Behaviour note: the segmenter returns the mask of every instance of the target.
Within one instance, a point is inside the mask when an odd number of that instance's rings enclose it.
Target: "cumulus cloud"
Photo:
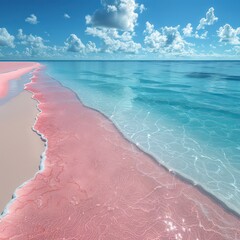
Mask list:
[[[194,35],[195,38],[198,39],[206,39],[208,34],[208,31],[206,31],[200,35],[199,34],[197,30]]]
[[[166,27],[168,26],[162,27],[160,31],[156,30],[155,31],[154,25],[148,22],[146,22],[146,28],[144,32],[145,35],[144,42],[146,46],[146,50],[149,52],[156,52],[165,55],[190,55],[193,53],[193,49],[191,48],[193,45],[185,41],[181,35],[179,31],[180,26],[172,27]]]
[[[22,29],[19,29],[18,32],[17,38],[19,39],[21,44],[31,46],[35,48],[44,48],[45,45],[44,44],[43,38],[39,37],[40,36],[35,36],[31,34],[29,35],[24,34]]]
[[[64,44],[67,51],[71,52],[87,54],[85,53],[96,53],[100,51],[100,49],[98,49],[95,43],[91,41],[89,41],[86,45],[82,42],[80,38],[76,37],[78,36],[74,34],[70,34],[70,35],[66,40]]]
[[[185,28],[182,29],[183,33],[185,37],[191,37],[192,36],[193,28],[191,24],[192,23],[188,23]]]
[[[217,32],[219,39],[220,37],[220,42],[228,43],[233,45],[237,45],[240,44],[240,27],[239,27],[235,29],[231,26],[228,24],[223,25],[225,26],[220,27],[218,31]]]
[[[132,38],[134,37],[135,33],[133,32],[125,32],[127,31],[120,33],[115,29],[109,28],[105,28],[89,27],[86,29],[86,33],[91,36],[100,38],[103,41],[104,45],[102,49],[102,51],[110,53],[115,52],[136,53],[141,49],[141,44],[139,43],[134,42]]]
[[[91,41],[89,41],[86,45],[86,52],[92,53],[96,53],[100,51],[99,47],[98,49],[95,43]]]
[[[31,34],[28,35],[24,33],[22,29],[19,29],[18,31],[17,38],[19,42],[19,44],[25,46],[25,50],[24,50],[23,54],[27,56],[38,56],[42,57],[46,56],[50,56],[58,51],[60,52],[61,51],[60,47],[58,50],[56,46],[53,47],[45,45],[45,41],[43,38],[39,36],[35,36]]]
[[[207,11],[206,16],[206,18],[202,18],[200,21],[199,25],[197,26],[197,30],[204,29],[206,25],[212,25],[219,19],[215,16],[214,12],[214,8],[212,7]]]
[[[65,44],[66,48],[67,46],[67,51],[72,52],[82,52],[85,50],[85,46],[82,42],[81,39],[77,37],[78,36],[74,34],[70,34],[70,36],[66,39]]]
[[[30,15],[30,16],[25,19],[25,23],[26,22],[30,24],[34,24],[34,25],[40,22],[38,21],[37,17],[33,14]]]
[[[88,15],[86,17],[86,23],[88,24],[92,24],[93,27],[99,27],[114,28],[125,31],[133,31],[138,19],[138,14],[136,11],[139,7],[135,0],[103,0],[101,1],[103,8],[104,9],[100,9],[96,10],[92,16]],[[140,11],[141,13],[144,9],[144,5],[140,5]]]
[[[144,32],[146,35],[144,39],[144,42],[148,49],[148,51],[153,52],[157,52],[161,49],[163,48],[166,43],[167,39],[167,37],[162,34],[158,31],[154,29],[154,25],[149,23],[150,22],[146,22],[146,28]]]
[[[146,7],[143,5],[145,4],[141,4],[140,3],[139,8],[140,13],[144,13],[142,12],[146,10]]]
[[[70,19],[70,17],[66,12],[64,15],[65,20],[66,19]]]
[[[145,10],[145,6],[142,4],[139,5],[135,0],[101,0],[103,9],[97,9],[92,16],[88,15],[86,17],[86,23],[93,26],[87,28],[85,32],[89,35],[99,38],[103,43],[99,51],[111,53],[116,52],[123,52],[133,54],[137,53],[141,48],[141,43],[136,43],[133,39],[135,35],[134,29],[137,24],[138,15],[137,11],[141,13]]]
[[[6,28],[0,28],[0,47],[3,46],[7,46],[13,48],[15,47],[14,42],[15,37],[9,34]]]
[[[197,39],[206,39],[207,37],[208,31],[203,32],[205,33],[199,34],[198,31],[195,31],[195,33],[193,32],[193,28],[191,24],[192,23],[188,23],[182,30],[184,38],[185,37],[193,37]]]

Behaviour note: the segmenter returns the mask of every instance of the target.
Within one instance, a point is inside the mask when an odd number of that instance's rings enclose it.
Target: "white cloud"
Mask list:
[[[195,33],[193,33],[193,28],[191,24],[192,23],[188,23],[185,28],[182,29],[183,33],[183,36],[186,37],[193,37],[197,39],[206,39],[208,34],[208,31],[206,31],[200,35],[199,35],[198,31],[195,31]]]
[[[66,48],[67,46],[67,51],[72,52],[82,52],[85,50],[85,46],[82,42],[81,39],[77,37],[78,36],[74,34],[70,34],[70,36],[66,39],[65,44]]]
[[[30,16],[25,19],[25,23],[26,22],[30,24],[34,24],[34,25],[40,22],[38,21],[37,17],[33,14],[30,15]]]
[[[107,5],[107,12],[117,12],[118,10],[116,6],[114,5]]]
[[[233,44],[231,45],[236,45],[240,44],[240,27],[236,28],[237,29],[232,28],[229,24],[225,24],[224,26],[220,27],[218,31],[217,32],[219,39],[220,37],[220,42],[223,42]]]
[[[64,15],[65,20],[66,19],[70,19],[70,17],[66,12]]]
[[[200,35],[199,36],[198,31],[196,31],[194,35],[195,38],[198,39],[206,39],[208,34],[208,31],[206,31]]]
[[[35,36],[31,34],[27,35],[28,34],[24,34],[22,29],[20,29],[18,30],[17,39],[19,40],[19,44],[26,46],[24,51],[23,54],[27,56],[38,56],[42,57],[47,56],[51,56],[57,53],[57,51],[61,52],[61,49],[56,47],[57,46],[52,47],[50,46],[46,46],[44,42],[46,42],[43,38],[39,36]]]
[[[192,23],[188,23],[185,28],[182,29],[183,33],[185,37],[191,37],[192,36],[193,28],[191,24]]]
[[[202,18],[200,21],[199,25],[197,26],[197,30],[204,29],[206,25],[213,25],[218,19],[214,14],[214,8],[212,7],[207,11],[206,16],[206,18]]]
[[[95,43],[91,41],[89,41],[86,45],[86,52],[95,53],[99,52],[100,50],[101,49],[97,48]]]
[[[7,46],[13,48],[15,47],[14,42],[15,37],[9,34],[6,28],[0,28],[0,47],[3,46]]]
[[[167,37],[162,34],[158,31],[154,29],[154,25],[149,23],[150,22],[146,22],[146,29],[144,32],[146,35],[144,39],[144,42],[148,49],[148,51],[153,52],[158,52],[165,46],[167,39]]]
[[[101,9],[97,9],[92,16],[88,15],[86,17],[86,23],[93,25],[87,28],[85,32],[89,35],[96,37],[102,40],[103,44],[99,51],[111,53],[116,52],[121,52],[134,54],[138,52],[141,48],[141,44],[134,41],[133,38],[135,35],[134,29],[137,24],[138,15],[137,10],[141,13],[145,10],[145,6],[142,3],[141,5],[137,4],[135,0],[103,0],[101,1],[103,8]]]
[[[139,7],[139,9],[140,13],[141,13],[146,10],[146,6],[145,8],[144,4],[140,4]]]
[[[34,48],[31,46],[25,46],[27,47],[23,51],[18,54],[21,57],[25,56],[28,57],[35,58],[33,57],[44,58],[48,58],[61,57],[62,59],[63,53],[63,49],[65,48],[61,47],[53,46],[54,47],[48,46],[44,46],[44,48]]]
[[[138,13],[136,13],[137,7],[138,9],[138,4],[133,0],[103,0],[101,1],[103,8],[104,9],[100,9],[96,10],[92,16],[88,15],[86,17],[86,23],[88,24],[92,24],[93,27],[99,27],[114,28],[125,31],[133,31],[136,25],[138,17]],[[140,6],[140,11],[142,10],[143,12],[143,5],[141,8]]]
[[[84,44],[81,40],[81,39],[77,37],[78,36],[74,34],[70,34],[70,36],[66,39],[65,44],[65,48],[68,52],[83,53],[83,54],[90,53],[96,53],[100,51],[100,50],[96,45],[94,42],[90,41],[85,45]]]
[[[31,46],[34,48],[43,48],[45,47],[43,38],[42,37],[31,35],[33,34],[28,35],[24,34],[22,29],[19,29],[18,32],[17,38],[19,39],[21,44]]]
[[[139,43],[134,42],[132,38],[134,37],[135,33],[133,32],[123,32],[120,34],[116,29],[110,28],[105,28],[89,27],[86,29],[86,33],[91,36],[101,38],[99,39],[103,40],[104,45],[102,49],[102,51],[110,53],[115,52],[136,53],[141,49],[141,44]]]
[[[166,27],[168,26],[162,27],[160,31],[154,29],[154,25],[153,25],[148,22],[146,22],[146,30],[144,31],[145,35],[144,42],[146,46],[146,50],[149,52],[155,52],[159,53],[163,55],[173,55],[177,56],[181,55],[191,55],[194,51],[191,47],[194,45],[185,41],[181,35],[179,31],[180,26],[172,27]]]

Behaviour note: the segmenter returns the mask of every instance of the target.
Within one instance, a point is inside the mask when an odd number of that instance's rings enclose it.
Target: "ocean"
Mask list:
[[[83,104],[102,113],[111,120],[125,137],[151,156],[163,166],[199,186],[233,210],[240,213],[240,62],[236,61],[61,61],[43,62],[47,67],[48,74],[76,93]]]

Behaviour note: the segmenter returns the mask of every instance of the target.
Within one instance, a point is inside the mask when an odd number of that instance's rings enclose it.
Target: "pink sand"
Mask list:
[[[108,119],[99,113],[82,105],[71,91],[62,87],[59,83],[44,75],[43,71],[37,71],[31,83],[26,88],[34,93],[34,98],[40,102],[39,107],[42,111],[35,126],[48,140],[48,148],[46,153],[45,168],[33,180],[17,191],[18,197],[9,209],[9,214],[0,221],[0,240],[25,240],[29,239],[40,240],[44,239],[53,240],[120,240],[124,239],[143,240],[174,240],[206,240],[226,240],[240,239],[240,219],[232,215],[195,187],[181,180],[160,166],[147,155],[125,139]]]
[[[27,62],[23,63],[13,62],[0,62],[0,99],[6,96],[8,92],[8,87],[10,79],[11,80],[15,80],[19,78],[23,75],[29,72],[35,68],[40,66],[40,64],[39,63]]]

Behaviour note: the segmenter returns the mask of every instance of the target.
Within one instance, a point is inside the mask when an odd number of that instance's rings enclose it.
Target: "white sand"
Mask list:
[[[17,187],[34,176],[38,169],[40,162],[40,156],[44,150],[44,144],[38,135],[31,128],[35,122],[35,118],[38,113],[35,100],[31,99],[31,94],[24,90],[21,94],[4,105],[0,106],[0,213],[12,197],[12,195]]]

